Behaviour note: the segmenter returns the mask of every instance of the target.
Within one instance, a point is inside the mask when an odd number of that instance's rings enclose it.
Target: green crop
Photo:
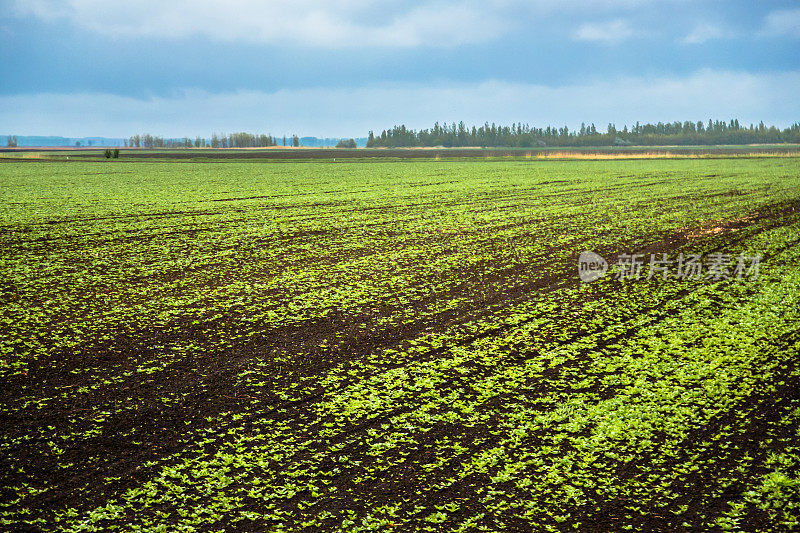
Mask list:
[[[50,531],[320,530],[373,531],[793,530],[800,524],[800,291],[800,158],[786,157],[687,160],[243,162],[146,161],[0,162],[0,425],[0,528],[30,527]],[[578,281],[577,256],[586,249],[612,259],[621,253],[762,255],[759,277],[619,280],[609,276],[587,285]]]

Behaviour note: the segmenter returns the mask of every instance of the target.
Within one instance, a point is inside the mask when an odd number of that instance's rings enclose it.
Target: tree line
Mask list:
[[[240,132],[228,134],[218,134],[214,133],[210,139],[199,137],[192,139],[187,137],[181,138],[165,138],[148,134],[134,135],[125,140],[125,147],[159,148],[244,148],[277,146],[277,139],[270,135]]]
[[[302,143],[299,135],[283,136],[281,140],[268,134],[255,134],[243,132],[227,134],[213,134],[210,139],[199,137],[193,139],[188,137],[180,138],[166,138],[149,134],[138,134],[124,140],[125,147],[146,148],[248,148],[280,146],[300,147]],[[356,143],[354,139],[341,139],[335,147],[340,148],[356,148]]]
[[[431,129],[409,130],[405,125],[395,126],[376,135],[370,130],[366,147],[431,147],[435,146],[454,147],[527,147],[563,146],[688,145],[708,145],[774,143],[800,143],[800,123],[795,123],[788,128],[782,130],[774,126],[767,126],[762,122],[745,126],[736,119],[728,121],[684,122],[645,124],[637,123],[629,128],[626,124],[621,130],[613,124],[608,124],[604,132],[598,131],[595,125],[582,123],[579,130],[570,130],[567,126],[538,128],[526,124],[518,123],[507,126],[486,123],[481,126],[467,127],[464,122],[440,125],[437,121]]]

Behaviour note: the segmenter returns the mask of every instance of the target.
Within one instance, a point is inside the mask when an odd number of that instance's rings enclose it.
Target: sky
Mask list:
[[[238,131],[341,137],[362,137],[400,123],[418,129],[445,122],[551,125],[578,128],[582,121],[604,131],[607,124],[738,119],[745,123],[762,121],[784,127],[800,120],[800,1],[678,0],[484,0],[480,1],[266,0],[0,0],[0,134],[124,137],[146,132],[169,137],[200,136]]]

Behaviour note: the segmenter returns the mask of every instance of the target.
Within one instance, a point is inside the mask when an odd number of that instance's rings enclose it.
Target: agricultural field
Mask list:
[[[792,531],[800,524],[800,156],[723,157],[708,158],[576,160],[244,160],[0,160],[0,529],[30,531]],[[648,273],[651,258],[729,257],[729,270],[706,268],[691,278]],[[587,284],[579,279],[578,256],[593,250],[612,265],[606,276]],[[638,278],[616,262],[620,254],[641,254],[644,262]]]
[[[123,158],[129,160],[147,159],[174,160],[268,160],[369,159],[455,159],[459,160],[476,158],[491,159],[538,159],[671,158],[714,158],[778,156],[800,156],[800,144],[783,143],[779,144],[696,146],[614,146],[596,147],[478,148],[415,147],[411,148],[364,148],[352,149],[330,148],[288,148],[284,147],[211,149],[199,148],[177,149],[121,148]],[[92,160],[103,159],[104,149],[92,148],[0,148],[0,159],[23,159]]]

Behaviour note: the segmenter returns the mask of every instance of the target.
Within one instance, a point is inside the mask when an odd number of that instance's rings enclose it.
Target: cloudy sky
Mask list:
[[[547,124],[577,127],[583,120],[602,129],[609,123],[740,118],[745,123],[762,120],[784,126],[800,120],[800,1],[689,0],[484,0],[480,1],[266,0],[0,0],[0,134],[85,136],[126,136],[139,131],[174,137],[240,131],[326,136],[362,136],[401,123],[416,128],[447,121]]]

